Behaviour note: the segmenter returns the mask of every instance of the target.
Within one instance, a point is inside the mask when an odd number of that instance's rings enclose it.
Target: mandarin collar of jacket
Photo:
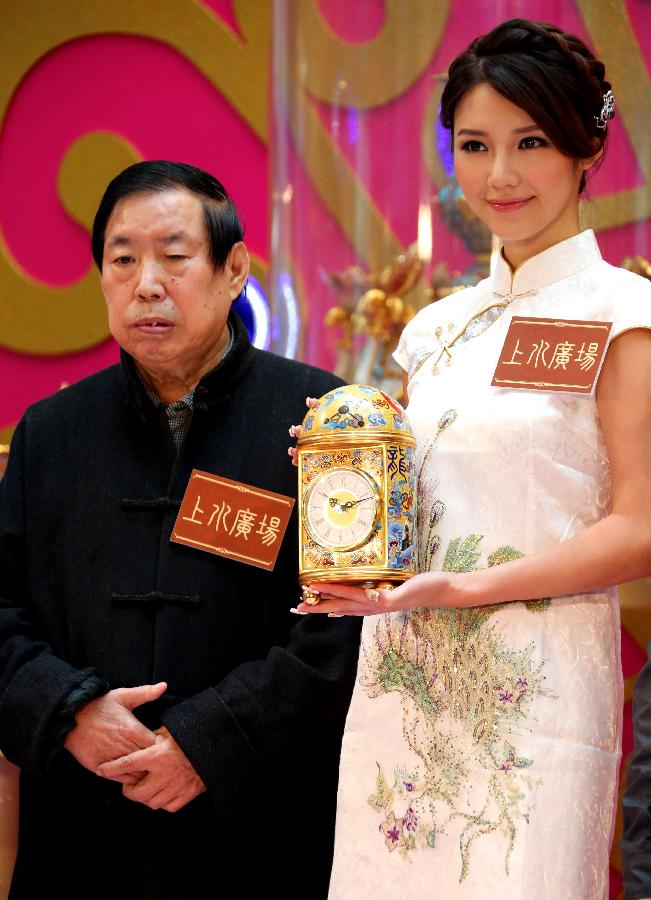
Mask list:
[[[228,320],[233,336],[232,346],[224,358],[200,380],[195,389],[193,399],[193,409],[206,409],[228,398],[253,362],[255,351],[251,344],[246,328],[237,314],[231,311]],[[127,405],[144,419],[155,409],[146,392],[133,357],[121,348],[120,353],[120,377],[125,392]]]

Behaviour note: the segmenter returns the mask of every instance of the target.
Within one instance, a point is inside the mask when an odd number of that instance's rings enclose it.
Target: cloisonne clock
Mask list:
[[[403,409],[397,402],[381,391],[365,385],[348,385],[326,393],[306,415],[298,444],[299,510],[299,581],[303,585],[316,581],[344,581],[369,584],[402,582],[416,573],[415,544],[414,439]]]

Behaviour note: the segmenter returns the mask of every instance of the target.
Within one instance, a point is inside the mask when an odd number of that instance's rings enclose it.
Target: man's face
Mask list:
[[[116,340],[155,381],[159,379],[194,383],[215,364],[228,339],[227,319],[232,301],[240,294],[248,272],[248,256],[242,243],[234,245],[223,270],[215,269],[210,258],[208,239],[201,199],[184,189],[171,189],[163,192],[134,194],[121,199],[115,206],[106,226],[101,283],[107,305],[110,331]]]

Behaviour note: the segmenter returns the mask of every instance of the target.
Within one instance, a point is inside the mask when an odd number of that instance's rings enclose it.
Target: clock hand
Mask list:
[[[345,512],[355,504],[353,503],[342,503],[334,496],[329,498],[329,503],[330,507],[334,509],[338,506],[341,512]]]
[[[372,496],[353,501],[349,501],[343,504],[340,504],[341,511],[346,511],[352,508],[360,503],[373,498]]]

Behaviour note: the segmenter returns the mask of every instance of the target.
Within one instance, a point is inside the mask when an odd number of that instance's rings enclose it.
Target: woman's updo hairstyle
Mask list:
[[[611,86],[605,79],[605,67],[580,39],[561,30],[554,25],[513,18],[501,24],[485,35],[475,39],[451,64],[441,102],[441,122],[453,132],[455,108],[469,89],[485,82],[507,99],[527,112],[561,153],[577,159],[587,159],[604,148],[608,129],[597,127],[597,120],[602,112],[604,96]],[[580,185],[580,192],[585,188],[585,172]]]

